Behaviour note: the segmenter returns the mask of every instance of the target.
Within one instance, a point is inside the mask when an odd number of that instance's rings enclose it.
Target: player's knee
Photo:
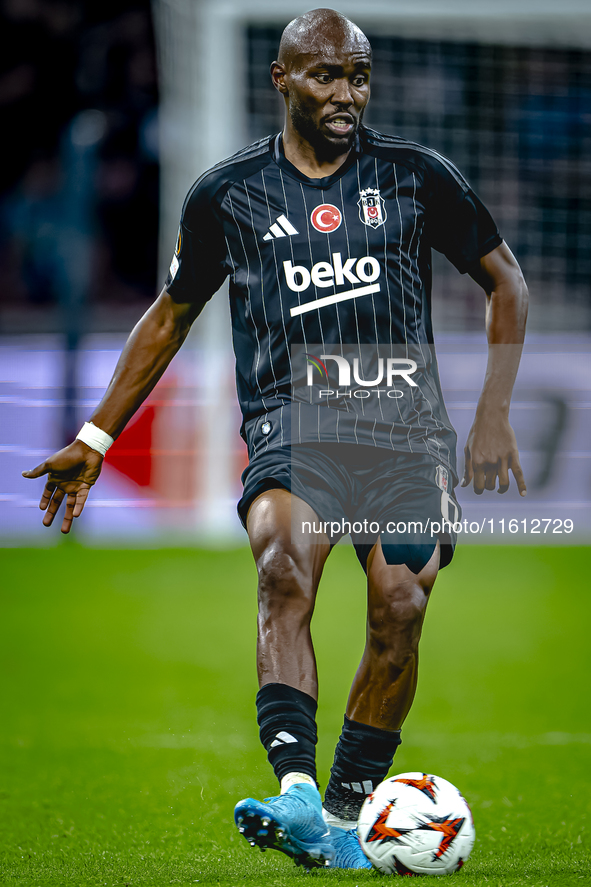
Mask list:
[[[314,602],[311,579],[296,558],[280,544],[274,544],[267,547],[257,561],[257,566],[259,581],[259,609],[266,615],[271,617],[285,610],[297,611],[301,616],[311,616]]]
[[[427,600],[424,590],[415,583],[402,583],[387,594],[383,595],[379,603],[372,606],[368,618],[370,644],[374,651],[382,655],[399,657],[414,654],[418,647]]]

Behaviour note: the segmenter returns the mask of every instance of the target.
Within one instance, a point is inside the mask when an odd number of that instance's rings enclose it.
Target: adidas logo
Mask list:
[[[270,226],[269,231],[263,238],[264,241],[268,241],[288,235],[296,235],[300,233],[289,221],[283,213],[277,218],[275,223]]]
[[[270,748],[273,748],[284,744],[297,743],[298,741],[294,736],[289,733],[285,731],[281,731],[276,735],[276,739],[271,743]]]
[[[358,793],[362,793],[368,795],[373,791],[373,784],[371,780],[366,780],[361,783],[354,782],[350,783],[341,783],[342,787],[348,790],[351,790]]]

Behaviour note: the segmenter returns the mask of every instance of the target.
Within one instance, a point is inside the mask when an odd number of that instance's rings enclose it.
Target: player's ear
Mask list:
[[[284,66],[278,61],[273,61],[270,67],[271,78],[274,86],[282,95],[287,95],[288,89],[285,80],[286,71]]]

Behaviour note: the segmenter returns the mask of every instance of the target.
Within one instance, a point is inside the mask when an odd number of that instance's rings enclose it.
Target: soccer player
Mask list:
[[[452,559],[459,508],[452,492],[456,482],[455,437],[441,397],[430,316],[430,249],[442,251],[462,273],[467,271],[486,291],[489,357],[485,381],[465,450],[464,486],[472,481],[475,492],[508,490],[511,470],[523,496],[525,485],[508,411],[524,333],[527,293],[519,267],[487,211],[454,165],[433,150],[364,128],[361,119],[370,94],[371,46],[359,28],[336,11],[318,8],[295,19],[286,27],[270,76],[287,105],[284,132],[261,140],[207,171],[192,188],[184,204],[175,254],[164,290],[131,333],[106,394],[76,441],[24,476],[50,475],[40,503],[49,527],[63,499],[68,498],[61,531],[68,532],[99,475],[104,453],[160,378],[202,308],[229,274],[238,391],[249,458],[239,512],[249,537],[259,576],[257,712],[260,736],[281,787],[280,794],[263,802],[250,798],[236,804],[236,824],[251,844],[278,849],[305,865],[370,868],[353,828],[364,797],[388,774],[416,688],[418,647],[425,611],[438,570]],[[310,626],[319,580],[333,543],[349,531],[368,580],[367,644],[351,689],[322,810],[315,765],[318,684]]]

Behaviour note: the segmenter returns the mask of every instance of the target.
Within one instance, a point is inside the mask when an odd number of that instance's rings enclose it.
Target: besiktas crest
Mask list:
[[[362,222],[369,227],[376,228],[384,224],[387,218],[384,199],[380,195],[380,190],[369,188],[359,191],[360,197],[358,202],[359,210],[359,215]]]

